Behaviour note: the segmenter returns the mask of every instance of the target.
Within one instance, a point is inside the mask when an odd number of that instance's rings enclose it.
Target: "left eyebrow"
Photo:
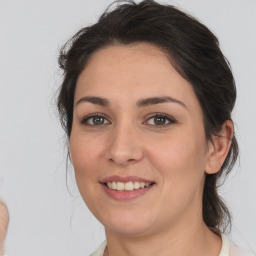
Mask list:
[[[163,97],[153,97],[142,99],[137,102],[137,106],[139,107],[143,107],[147,106],[152,105],[163,103],[171,102],[172,103],[176,103],[188,109],[186,105],[181,101],[177,99],[167,96]]]

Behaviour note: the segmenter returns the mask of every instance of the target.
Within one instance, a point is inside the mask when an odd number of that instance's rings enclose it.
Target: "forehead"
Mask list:
[[[138,43],[129,45],[112,45],[96,51],[90,58],[86,66],[80,75],[78,79],[75,95],[75,100],[82,96],[93,95],[116,99],[118,98],[126,101],[128,95],[130,100],[137,101],[139,98],[157,96],[169,96],[181,99],[189,104],[197,100],[190,83],[183,78],[175,69],[172,65],[167,55],[161,50],[155,46],[147,43]]]

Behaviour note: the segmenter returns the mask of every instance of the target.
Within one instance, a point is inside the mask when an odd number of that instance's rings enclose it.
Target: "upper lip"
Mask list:
[[[139,182],[150,183],[154,183],[154,181],[145,179],[140,177],[134,176],[128,176],[124,177],[116,175],[111,175],[113,176],[109,176],[104,178],[99,181],[102,183],[113,182],[113,181],[126,183],[127,182],[131,181],[134,182]]]

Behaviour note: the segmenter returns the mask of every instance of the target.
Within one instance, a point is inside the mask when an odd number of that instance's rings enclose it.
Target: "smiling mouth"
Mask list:
[[[126,182],[112,181],[113,182],[109,182],[103,183],[105,186],[112,190],[121,191],[132,191],[141,189],[150,187],[150,186],[154,185],[154,182],[150,183],[140,182],[131,182],[133,181]]]

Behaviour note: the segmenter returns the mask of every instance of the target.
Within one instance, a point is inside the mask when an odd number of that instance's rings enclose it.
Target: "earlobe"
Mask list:
[[[212,142],[209,142],[209,146],[208,157],[206,166],[205,171],[208,174],[213,174],[218,172],[223,164],[229,151],[231,145],[234,132],[234,128],[233,123],[231,120],[226,120],[222,126],[221,132],[217,135],[213,135]]]

